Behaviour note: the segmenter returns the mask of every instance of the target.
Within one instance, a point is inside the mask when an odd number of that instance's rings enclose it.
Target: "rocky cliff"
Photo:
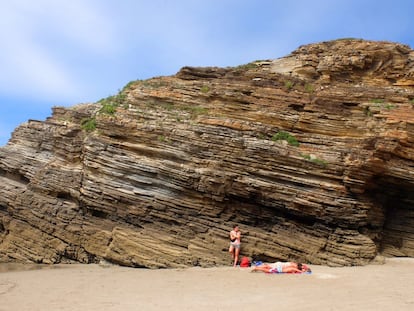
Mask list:
[[[30,120],[17,128],[8,144],[0,150],[0,260],[51,263],[74,261],[88,263],[104,260],[124,265],[140,267],[178,267],[194,265],[204,266],[230,264],[228,252],[228,232],[234,223],[239,224],[243,234],[242,254],[263,260],[296,260],[329,265],[359,265],[369,263],[379,254],[387,256],[414,256],[414,51],[405,45],[349,39],[302,46],[285,58],[254,62],[234,68],[182,68],[176,75],[131,82],[118,94],[95,103],[77,105],[70,108],[54,107],[52,116],[43,122]]]

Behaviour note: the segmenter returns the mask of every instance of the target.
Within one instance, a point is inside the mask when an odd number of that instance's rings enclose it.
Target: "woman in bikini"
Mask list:
[[[264,264],[253,268],[252,271],[261,271],[267,273],[296,273],[311,272],[311,270],[306,264],[291,262],[276,262],[272,264]]]
[[[230,242],[229,251],[232,255],[233,262],[233,266],[236,267],[237,265],[240,251],[241,239],[241,233],[238,226],[236,224],[230,232]]]

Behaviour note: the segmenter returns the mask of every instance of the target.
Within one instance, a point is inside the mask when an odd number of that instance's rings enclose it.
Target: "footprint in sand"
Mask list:
[[[9,292],[15,288],[16,286],[16,284],[15,283],[7,282],[1,282],[0,285],[0,295],[5,294]]]
[[[337,276],[330,274],[324,273],[320,273],[322,274],[318,274],[317,277],[317,278],[322,279],[333,279],[338,278]]]

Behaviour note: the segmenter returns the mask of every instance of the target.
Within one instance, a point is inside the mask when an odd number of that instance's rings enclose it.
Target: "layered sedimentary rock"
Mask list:
[[[243,233],[242,255],[264,260],[295,260],[327,265],[357,265],[369,263],[379,254],[387,256],[414,256],[414,53],[409,47],[399,44],[358,40],[339,40],[303,46],[284,58],[255,62],[234,68],[183,68],[174,76],[131,82],[118,94],[97,103],[77,105],[69,108],[54,107],[52,116],[44,121],[30,120],[17,128],[8,144],[0,149],[0,261],[23,261],[53,263],[74,261],[88,263],[104,260],[124,265],[140,267],[180,267],[194,265],[204,266],[229,264],[228,232],[233,224],[238,223]]]

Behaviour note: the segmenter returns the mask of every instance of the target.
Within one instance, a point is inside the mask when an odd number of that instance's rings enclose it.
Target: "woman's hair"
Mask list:
[[[298,269],[304,271],[302,272],[307,272],[311,273],[312,272],[308,265],[305,264],[298,264]],[[300,269],[299,266],[300,265]]]

